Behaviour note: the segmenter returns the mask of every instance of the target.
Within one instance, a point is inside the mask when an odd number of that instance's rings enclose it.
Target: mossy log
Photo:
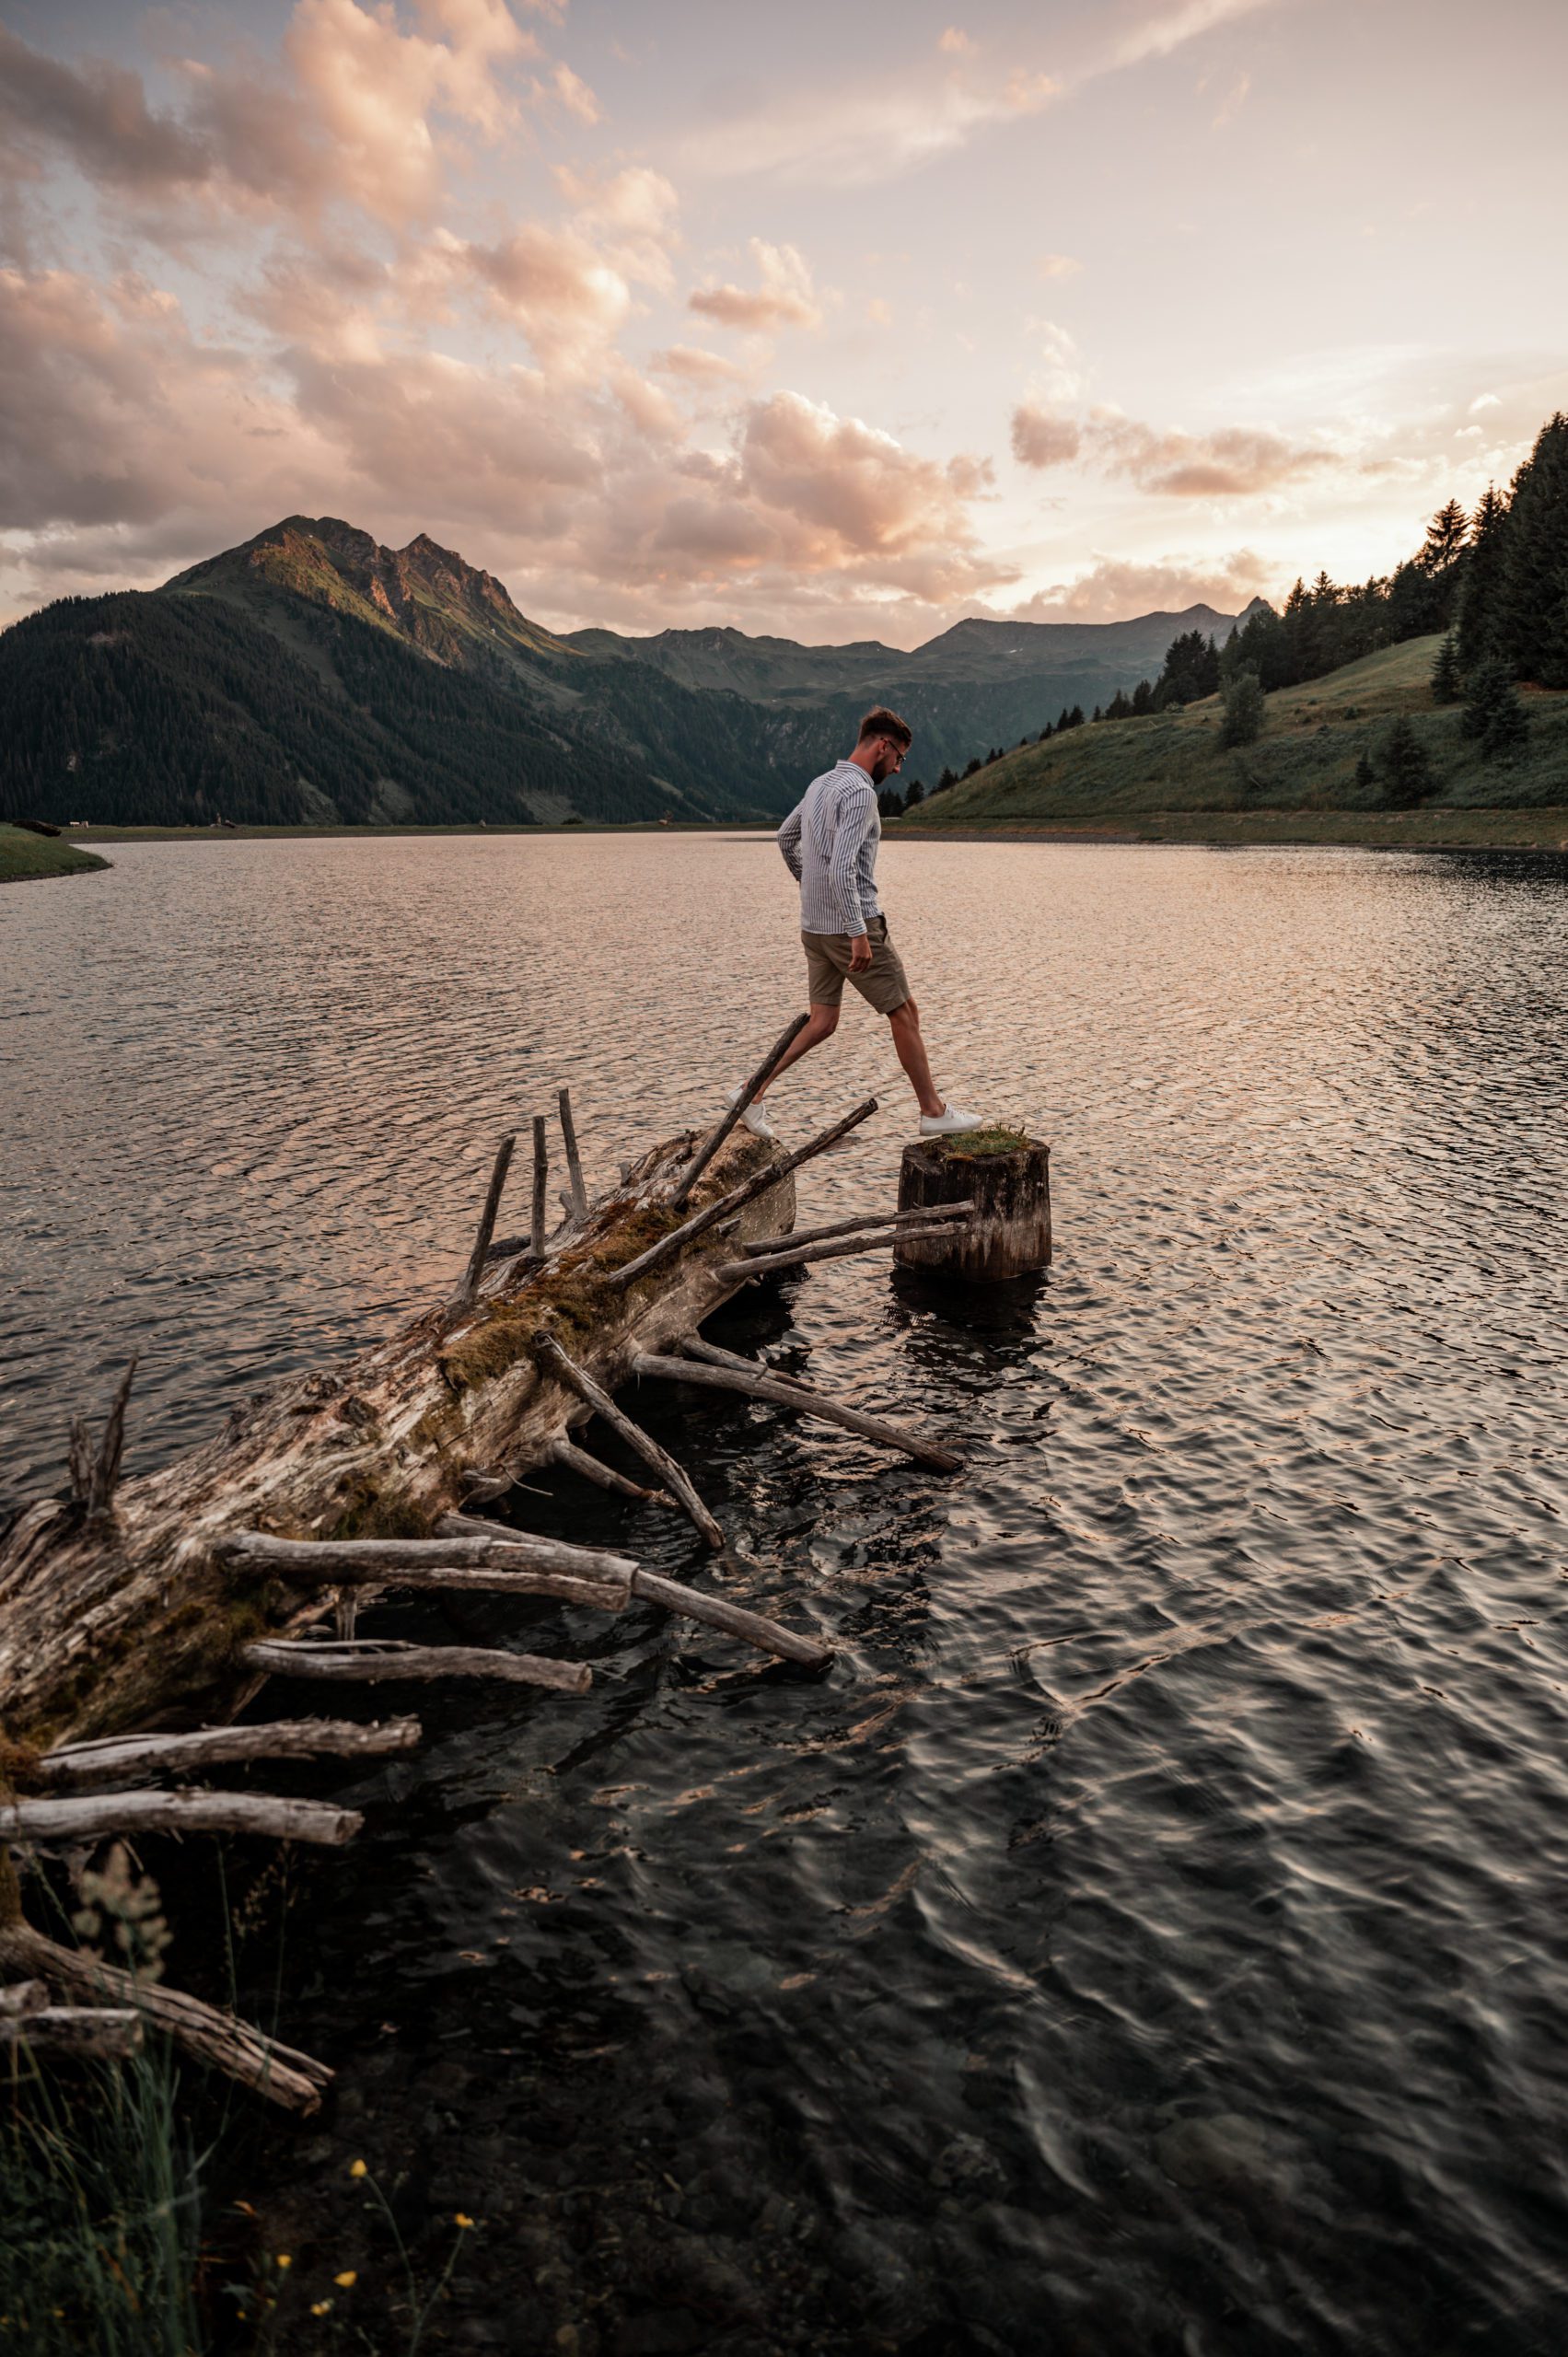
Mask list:
[[[656,1147],[559,1237],[545,1258],[492,1261],[464,1307],[434,1306],[343,1369],[290,1380],[234,1414],[223,1434],[156,1472],[114,1484],[112,1473],[26,1509],[0,1546],[0,1782],[5,1774],[4,1743],[34,1752],[61,1743],[226,1714],[253,1680],[245,1648],[300,1622],[300,1589],[263,1573],[240,1580],[218,1560],[223,1542],[242,1529],[297,1539],[424,1537],[473,1490],[473,1468],[512,1476],[551,1460],[558,1443],[589,1413],[578,1395],[536,1363],[535,1337],[552,1333],[607,1393],[627,1379],[637,1357],[691,1333],[736,1287],[725,1269],[739,1242],[781,1235],[794,1224],[795,1188],[789,1172],[743,1203],[738,1221],[710,1228],[629,1284],[617,1274],[682,1222],[666,1199],[698,1142],[689,1135]],[[700,1208],[765,1170],[771,1149],[752,1134],[738,1130],[704,1171],[693,1199]]]

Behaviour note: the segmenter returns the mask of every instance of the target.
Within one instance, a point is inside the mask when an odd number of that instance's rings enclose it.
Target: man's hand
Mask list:
[[[851,947],[850,972],[863,972],[870,967],[873,959],[872,946],[868,935],[863,933],[853,937]]]

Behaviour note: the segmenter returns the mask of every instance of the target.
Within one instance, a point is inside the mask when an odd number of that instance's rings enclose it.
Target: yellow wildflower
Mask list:
[[[455,2223],[459,2229],[467,2229],[473,2226],[474,2221],[465,2213],[460,2212],[455,2213]]]
[[[335,2283],[341,2288],[352,2288],[357,2282],[357,2270],[349,2270],[338,2273],[334,2278]]]
[[[275,2254],[275,2263],[279,2270],[287,2270],[293,2264],[292,2255],[285,2253]]]
[[[362,2159],[356,2159],[351,2165],[349,2173],[352,2177],[362,2178],[367,2174],[367,2164]]]
[[[311,2305],[310,2314],[315,2316],[322,2316],[331,2311],[331,2304],[330,2300],[323,2299]]]

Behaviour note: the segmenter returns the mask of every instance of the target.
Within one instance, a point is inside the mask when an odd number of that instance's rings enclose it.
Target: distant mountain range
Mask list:
[[[1225,637],[1234,620],[1205,606],[1107,625],[963,621],[911,654],[870,642],[817,647],[723,629],[669,631],[639,640],[596,629],[557,636],[522,615],[501,583],[423,535],[396,552],[340,519],[293,517],[145,592],[61,600],[0,633],[0,697],[8,723],[0,749],[0,815],[130,824],[434,823],[761,819],[787,809],[809,777],[849,747],[860,712],[873,700],[893,703],[917,732],[910,772],[925,777],[1039,731],[1063,704],[1092,706],[1156,673],[1171,639],[1193,628]]]

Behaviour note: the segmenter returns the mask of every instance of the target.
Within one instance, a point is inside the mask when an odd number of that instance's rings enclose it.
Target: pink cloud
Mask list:
[[[727,284],[694,289],[687,297],[689,308],[725,326],[765,332],[786,327],[816,327],[821,316],[815,298],[809,269],[800,252],[791,245],[774,246],[753,237],[749,247],[758,270],[759,284],[752,290]]]

